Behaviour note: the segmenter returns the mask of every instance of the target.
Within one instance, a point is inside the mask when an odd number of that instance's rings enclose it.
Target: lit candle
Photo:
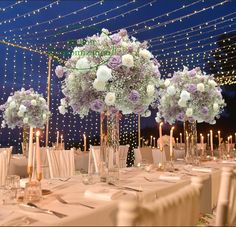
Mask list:
[[[210,134],[208,132],[207,137],[207,144],[209,147],[210,143]]]
[[[155,143],[156,138],[154,136],[153,138],[154,142],[153,146],[155,149],[156,145],[156,141]]]
[[[187,152],[187,155],[189,155],[189,136],[187,134],[186,139]]]
[[[227,151],[228,155],[230,151],[229,145],[230,147],[229,143],[230,143],[229,139],[230,141],[230,137],[227,137]]]
[[[204,155],[204,137],[205,136],[201,135],[201,143],[202,155]]]
[[[59,131],[57,131],[57,141],[56,146],[58,149],[59,143]]]
[[[182,140],[182,133],[180,133],[180,142],[181,146],[183,141]]]
[[[61,135],[61,149],[63,149],[63,135]]]
[[[163,146],[162,133],[162,127],[163,123],[162,121],[159,125],[159,133],[160,141],[160,146],[159,144],[160,147],[161,152],[163,150]]]
[[[235,145],[236,143],[236,132],[235,134]]]
[[[174,127],[172,127],[170,131],[170,156],[172,159],[173,155],[173,133]]]
[[[200,144],[201,142],[202,137],[201,139],[202,136],[202,133],[200,133]]]
[[[31,180],[33,168],[32,164],[34,163],[32,163],[33,159],[33,129],[34,128],[30,127],[29,141],[29,145],[28,158],[28,169],[27,169],[29,176],[30,180]]]
[[[218,132],[218,144],[219,148],[221,144],[221,135],[219,130]]]
[[[87,147],[86,142],[86,136],[87,135],[83,134],[84,142],[84,150],[85,152]]]
[[[153,136],[151,134],[150,139],[150,147],[152,147],[152,138]]]
[[[214,131],[210,130],[210,149],[213,157],[213,132]]]
[[[42,174],[41,163],[40,148],[40,144],[39,139],[40,133],[38,130],[36,133],[36,157],[37,169],[36,167],[37,173],[37,179],[40,181],[42,178]]]

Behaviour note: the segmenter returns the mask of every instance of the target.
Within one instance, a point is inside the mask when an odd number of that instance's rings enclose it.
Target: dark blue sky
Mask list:
[[[197,66],[207,70],[207,60],[212,59],[212,50],[217,48],[216,42],[220,34],[236,31],[235,16],[236,1],[212,0],[138,0],[134,1],[120,0],[106,0],[100,5],[100,1],[86,0],[65,0],[57,1],[39,0],[20,1],[8,1],[0,1],[0,39],[36,49],[48,51],[60,51],[62,46],[67,40],[82,38],[95,33],[104,28],[114,31],[126,27],[128,32],[140,40],[151,40],[151,49],[161,63],[161,72],[164,77],[186,65],[191,68]],[[19,89],[23,86],[27,88],[32,87],[46,95],[47,60],[45,56],[0,44],[0,51],[1,55],[0,62],[0,105],[4,102],[12,91]],[[81,136],[85,130],[92,137],[97,134],[97,130],[89,132],[86,128],[97,117],[93,116],[87,120],[78,120],[78,116],[69,115],[64,118],[55,111],[60,97],[60,82],[53,74],[52,81],[52,107],[55,113],[53,116],[50,137],[54,140],[56,130],[64,130],[71,143],[82,142]],[[222,117],[214,127],[216,131],[220,128],[227,134],[236,130],[235,105],[236,90],[234,86],[223,86],[223,93],[228,105]],[[4,134],[7,141],[0,141],[5,144],[12,140],[18,141],[14,136],[18,131],[11,132],[5,129],[0,131],[0,138]],[[155,127],[155,111],[150,119],[142,119],[142,128]],[[201,123],[199,131],[213,127]],[[58,62],[53,60],[53,72]],[[71,46],[67,44],[63,49],[70,50]],[[94,28],[83,28],[94,24]],[[167,134],[170,126],[165,125]],[[135,121],[130,120],[128,124],[132,125]],[[181,130],[180,124],[177,131]],[[70,124],[70,130],[66,125]],[[188,50],[185,48],[193,48]]]

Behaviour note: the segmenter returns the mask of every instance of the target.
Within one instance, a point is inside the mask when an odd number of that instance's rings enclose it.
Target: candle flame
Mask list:
[[[40,135],[40,131],[37,131],[36,134],[37,137],[41,136]]]

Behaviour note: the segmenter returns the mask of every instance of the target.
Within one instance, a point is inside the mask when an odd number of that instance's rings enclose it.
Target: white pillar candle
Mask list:
[[[29,144],[28,159],[28,174],[32,174],[32,167],[33,165],[32,166],[33,162],[32,164],[33,158],[32,160],[33,156],[33,129],[34,128],[30,127],[29,140]]]
[[[59,145],[59,131],[57,131],[57,138],[56,147],[60,146]]]
[[[173,157],[173,135],[174,127],[172,127],[170,131],[170,156]]]
[[[163,150],[163,146],[162,133],[162,127],[163,123],[162,121],[159,125],[159,136],[160,140],[159,138],[160,143],[159,147],[160,145],[160,150],[162,151]]]
[[[210,149],[213,157],[213,132],[214,131],[210,130]]]
[[[36,161],[37,165],[35,166],[37,166],[36,171],[37,169],[37,176],[41,178],[42,170],[41,166],[41,162],[40,147],[40,137],[39,139],[40,135],[40,133],[38,130],[36,133]]]

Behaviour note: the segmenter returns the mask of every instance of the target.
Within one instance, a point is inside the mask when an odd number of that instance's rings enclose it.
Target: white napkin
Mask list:
[[[89,189],[84,192],[84,195],[86,198],[95,199],[106,201],[109,201],[117,198],[123,194],[123,192],[119,190],[107,188],[96,188],[94,189]]]
[[[236,161],[232,160],[222,160],[221,164],[222,163],[227,164],[236,164]]]
[[[193,171],[199,172],[210,173],[212,172],[212,169],[208,168],[200,167],[193,167],[192,170]]]
[[[172,175],[160,175],[159,178],[161,180],[176,181],[180,180],[182,178],[180,176]]]

